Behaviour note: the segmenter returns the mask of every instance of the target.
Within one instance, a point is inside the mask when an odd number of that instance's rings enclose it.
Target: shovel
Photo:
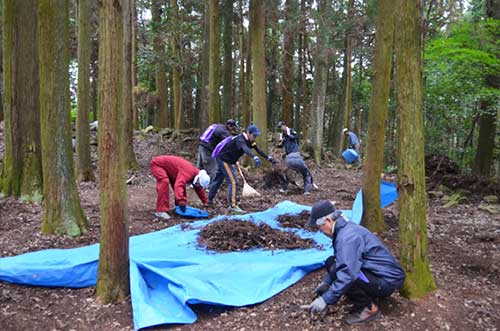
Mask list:
[[[261,194],[249,185],[246,180],[243,174],[240,166],[238,162],[237,165],[237,166],[244,183],[242,194],[242,196],[246,197],[250,197],[261,196]]]

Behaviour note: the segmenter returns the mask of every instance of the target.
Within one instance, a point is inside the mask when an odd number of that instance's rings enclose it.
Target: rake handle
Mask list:
[[[246,180],[243,174],[240,166],[239,163],[236,163],[237,167],[242,178],[244,182],[245,184],[246,182]]]

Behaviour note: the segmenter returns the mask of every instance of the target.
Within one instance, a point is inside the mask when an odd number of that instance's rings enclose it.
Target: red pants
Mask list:
[[[165,169],[159,166],[152,163],[150,167],[153,174],[157,181],[156,186],[157,195],[156,212],[170,212],[169,199],[169,187],[170,183],[169,178]]]

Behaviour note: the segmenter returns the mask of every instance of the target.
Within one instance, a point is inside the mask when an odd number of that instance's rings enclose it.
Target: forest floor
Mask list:
[[[157,330],[387,330],[500,330],[500,214],[494,212],[499,204],[490,198],[488,203],[483,200],[486,194],[499,196],[498,183],[483,183],[481,187],[490,186],[489,192],[459,191],[447,192],[444,186],[431,182],[429,186],[428,215],[428,247],[432,270],[438,289],[418,301],[409,301],[396,293],[381,303],[382,319],[365,325],[349,326],[342,321],[347,311],[343,301],[329,308],[329,313],[322,317],[314,317],[300,310],[299,306],[310,302],[312,291],[321,279],[324,271],[318,270],[309,274],[296,284],[261,304],[238,308],[203,305],[193,306],[199,319],[192,325],[168,325],[151,328]],[[31,287],[0,282],[0,330],[133,330],[130,300],[118,304],[102,305],[96,301],[94,287],[78,289]],[[99,196],[97,183],[80,183],[78,187],[82,206],[90,224],[89,233],[79,238],[40,235],[42,208],[40,203],[25,202],[20,199],[0,198],[0,258],[50,248],[67,248],[88,245],[99,241]],[[160,135],[152,133],[136,133],[135,150],[141,170],[129,174],[129,234],[136,235],[155,231],[187,221],[177,216],[167,222],[153,217],[156,197],[155,181],[149,172],[149,162],[152,156],[162,154],[175,154],[184,156],[194,162],[196,153],[196,135],[182,135],[171,141],[160,139]],[[356,193],[361,185],[362,169],[347,169],[343,165],[328,160],[319,168],[307,160],[319,189],[304,197],[299,188],[291,188],[287,194],[280,193],[277,186],[265,188],[262,169],[248,173],[248,183],[262,193],[261,197],[241,201],[241,207],[249,211],[264,210],[283,200],[290,200],[308,206],[321,199],[335,200],[339,208],[350,209]],[[379,235],[398,257],[398,213],[397,202],[382,211],[389,230]],[[227,213],[225,189],[217,195],[217,207],[209,210],[212,216]],[[188,189],[190,205],[197,207],[200,203],[193,191]],[[0,123],[0,161],[4,152],[3,129]],[[428,180],[438,180],[447,176],[428,169],[432,174]],[[394,176],[386,175],[385,179],[394,181]],[[96,161],[95,145],[92,158]]]

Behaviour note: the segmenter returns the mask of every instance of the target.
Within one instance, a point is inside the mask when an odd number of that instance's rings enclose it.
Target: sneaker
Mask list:
[[[379,319],[381,315],[379,309],[376,305],[372,303],[371,308],[371,309],[365,307],[362,309],[348,315],[345,320],[347,324],[351,325],[352,324],[357,324],[375,320]]]
[[[311,194],[308,190],[306,193],[305,191],[303,195],[307,196]]]
[[[207,203],[207,207],[215,207],[215,202],[213,200],[209,200]]]
[[[227,209],[231,212],[235,213],[242,214],[246,213],[246,211],[242,209],[238,206],[234,206],[236,207],[230,207]]]
[[[279,192],[285,194],[289,193],[288,192],[288,190],[284,189],[279,189]]]
[[[168,220],[172,217],[166,212],[157,212],[153,213],[153,215],[161,219],[166,220]]]

